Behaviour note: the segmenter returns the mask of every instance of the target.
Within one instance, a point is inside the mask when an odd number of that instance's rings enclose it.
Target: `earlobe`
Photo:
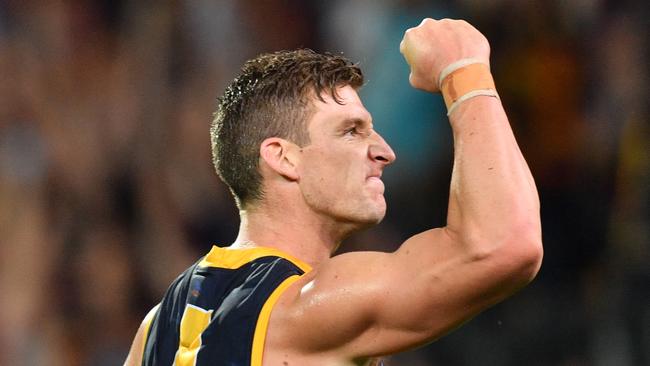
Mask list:
[[[296,167],[296,154],[292,151],[298,147],[296,145],[284,139],[276,137],[264,139],[260,146],[260,156],[269,168],[278,174],[291,181],[295,181],[299,178]]]

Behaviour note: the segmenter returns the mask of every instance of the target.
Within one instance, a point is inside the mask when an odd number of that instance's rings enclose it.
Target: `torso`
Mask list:
[[[156,315],[150,325],[153,336],[145,338],[145,351],[144,364],[172,363],[172,359],[182,357],[173,361],[180,365],[232,362],[235,353],[245,356],[247,351],[241,351],[246,332],[244,327],[234,324],[228,328],[228,317],[210,322],[212,312],[227,311],[229,304],[217,305],[206,303],[202,299],[212,299],[216,290],[210,283],[210,271],[217,271],[211,275],[221,280],[221,273],[236,268],[245,268],[246,263],[256,263],[259,269],[269,265],[286,267],[288,262],[283,262],[277,255],[287,259],[283,254],[267,249],[232,251],[215,247],[194,269],[190,269],[176,281],[178,285],[172,285],[173,292],[166,294],[167,300],[162,303],[160,308],[164,308],[165,317]],[[313,272],[301,277],[301,269],[305,272],[312,270],[306,265],[299,262],[299,267],[294,267],[291,276],[278,277],[280,285],[268,287],[270,293],[278,293],[278,296],[270,295],[267,300],[261,299],[264,304],[260,313],[260,319],[265,318],[268,323],[261,325],[258,320],[254,338],[251,365],[256,366],[310,366],[382,366],[381,360],[367,358],[354,360],[346,359],[334,351],[308,353],[302,352],[294,348],[291,340],[281,341],[278,335],[290,333],[292,337],[300,332],[293,329],[281,329],[283,321],[273,322],[274,315],[284,311],[282,299],[285,292],[296,294],[314,274]],[[185,341],[184,346],[179,345],[178,338],[170,343],[161,334],[169,335],[165,324],[174,319],[180,319],[181,313],[171,315],[169,310],[181,305],[186,295],[189,300],[188,305],[193,308],[184,310],[181,322],[181,334],[187,335],[187,329],[196,331],[190,338],[201,337],[207,344],[199,349],[201,343],[190,340]],[[268,278],[272,273],[260,270],[250,274],[245,274],[243,278]],[[225,330],[228,335],[227,339],[240,341],[227,345],[224,349],[220,339],[215,338],[219,334],[223,335]],[[197,276],[204,273],[207,277],[194,289]],[[183,325],[186,317],[190,315],[191,329]],[[204,327],[197,327],[197,318],[204,318]],[[147,342],[154,338],[156,333],[160,337],[156,343]],[[248,364],[244,357],[235,364]],[[235,306],[239,308],[251,301],[247,301]],[[263,334],[259,343],[257,339],[258,333]],[[224,359],[225,354],[229,354],[228,360]],[[193,310],[192,314],[186,314],[188,310]],[[290,259],[294,264],[300,261]],[[237,331],[235,337],[231,331]],[[215,344],[210,348],[210,341]]]

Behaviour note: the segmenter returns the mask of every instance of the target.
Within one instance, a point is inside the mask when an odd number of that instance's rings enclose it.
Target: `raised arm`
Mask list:
[[[352,253],[335,257],[283,297],[272,320],[278,344],[291,343],[303,351],[330,350],[347,358],[382,355],[397,352],[434,340],[491,305],[507,297],[532,280],[540,266],[542,253],[538,195],[532,177],[518,147],[500,101],[490,86],[488,67],[480,66],[472,71],[478,79],[475,89],[484,91],[465,96],[473,87],[472,74],[450,73],[461,85],[445,84],[445,97],[453,108],[449,116],[454,138],[455,154],[446,227],[427,231],[409,239],[394,253]],[[411,68],[410,82],[414,87],[432,92],[439,91],[439,75],[477,63],[489,66],[489,44],[483,35],[465,21],[427,19],[418,26],[407,31],[400,48]]]
[[[449,115],[454,137],[455,156],[450,193],[450,202],[448,213],[447,230],[457,242],[472,246],[478,245],[480,250],[491,250],[493,245],[501,245],[504,239],[515,233],[534,236],[535,242],[540,242],[540,224],[538,195],[533,179],[515,140],[504,110],[496,94],[487,93],[456,103]],[[400,48],[411,67],[410,81],[414,87],[434,92],[439,90],[441,72],[447,74],[450,65],[483,64],[489,68],[489,45],[484,36],[466,22],[445,19],[440,21],[426,19],[420,26],[407,31]],[[524,248],[537,252],[542,248],[538,245]],[[467,89],[471,89],[472,80],[463,82],[470,85]]]
[[[446,228],[424,233],[407,240],[396,254],[406,257],[405,261],[419,268],[427,268],[425,260],[432,264],[424,271],[436,287],[422,303],[433,304],[438,316],[430,316],[428,326],[433,338],[443,334],[487,307],[505,298],[531,281],[539,269],[542,257],[541,230],[538,196],[534,181],[518,146],[489,74],[489,44],[483,35],[465,21],[425,19],[418,27],[408,30],[400,48],[411,68],[410,81],[414,87],[433,92],[442,91],[449,110],[449,117],[454,139],[454,160]],[[414,253],[422,257],[408,259]]]

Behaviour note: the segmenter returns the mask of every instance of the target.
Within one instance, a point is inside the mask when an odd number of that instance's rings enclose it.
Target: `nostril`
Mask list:
[[[381,144],[374,144],[369,147],[368,152],[368,156],[371,160],[381,162],[382,165],[387,165],[391,163],[395,160],[395,156],[393,152],[389,146],[381,139]]]

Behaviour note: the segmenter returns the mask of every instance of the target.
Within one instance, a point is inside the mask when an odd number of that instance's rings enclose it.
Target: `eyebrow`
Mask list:
[[[339,127],[343,127],[354,124],[355,126],[359,126],[368,127],[371,129],[375,128],[371,120],[369,123],[368,121],[361,118],[353,117],[351,118],[346,118],[339,123]]]

